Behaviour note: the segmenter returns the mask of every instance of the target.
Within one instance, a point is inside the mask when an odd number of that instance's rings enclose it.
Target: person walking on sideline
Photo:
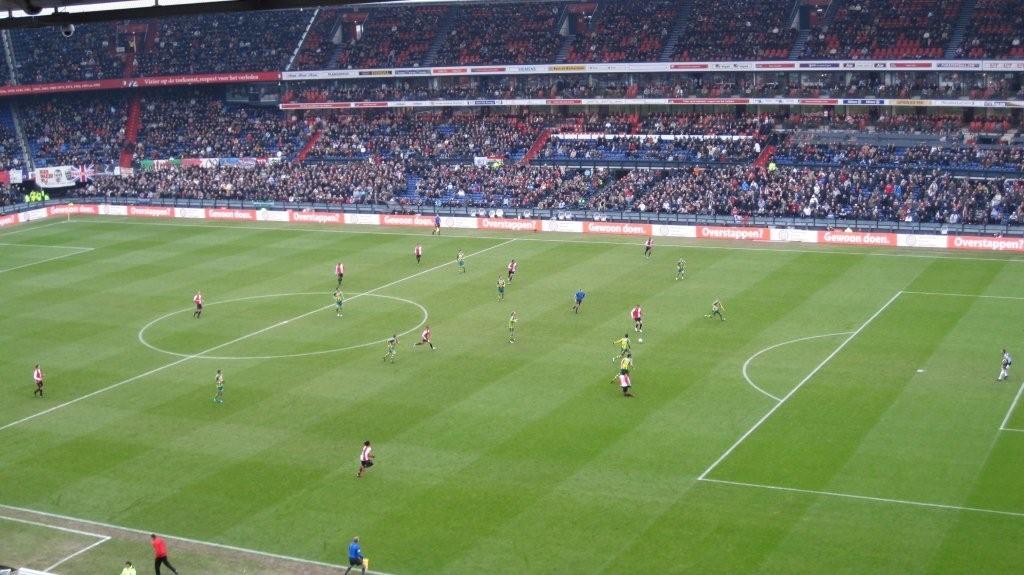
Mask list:
[[[166,542],[155,534],[151,534],[151,544],[153,548],[155,556],[154,565],[156,575],[161,575],[161,566],[165,565],[176,575],[178,574],[177,570],[170,563],[167,556]]]
[[[359,537],[354,537],[348,548],[349,565],[345,572],[345,575],[349,574],[353,567],[359,566],[362,575],[365,575],[368,561],[363,555],[361,551],[361,547],[359,541]]]
[[[126,561],[125,566],[122,571],[120,575],[137,575],[136,569],[133,566],[132,561]]]

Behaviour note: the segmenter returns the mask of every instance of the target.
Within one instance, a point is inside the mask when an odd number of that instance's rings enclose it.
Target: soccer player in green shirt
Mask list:
[[[627,332],[623,338],[617,339],[614,343],[619,346],[620,350],[620,354],[617,356],[613,356],[612,361],[617,361],[625,356],[630,353],[630,342],[629,337]]]
[[[222,373],[222,370],[218,369],[215,375],[215,379],[216,393],[214,400],[215,403],[223,404],[224,402],[223,398],[224,390],[224,377]]]
[[[677,262],[677,271],[676,280],[684,279],[686,261],[681,258]]]
[[[511,315],[508,321],[509,337],[509,343],[515,343],[515,329],[518,320],[516,311],[512,311]]]
[[[398,340],[397,336],[398,335],[394,334],[386,340],[387,347],[385,357],[384,355],[383,361],[389,361],[392,363],[394,363],[396,357]]]
[[[462,249],[459,249],[457,256],[457,264],[460,272],[464,273],[466,272],[465,265],[465,257],[464,253]]]
[[[344,298],[342,290],[335,290],[334,294],[336,313],[336,317],[342,317],[343,303]]]
[[[506,283],[504,279],[499,277],[497,283],[498,301],[503,301],[505,294]]]

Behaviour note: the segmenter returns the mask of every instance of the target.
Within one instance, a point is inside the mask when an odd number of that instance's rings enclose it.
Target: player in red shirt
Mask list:
[[[342,262],[338,262],[335,267],[335,273],[337,280],[337,285],[339,288],[342,284],[344,272],[344,266]]]
[[[417,346],[426,344],[432,349],[430,350],[435,350],[435,346],[433,344],[431,340],[431,332],[429,324],[425,328],[421,334],[421,341],[413,345]]]
[[[417,244],[414,249],[414,254],[418,265],[421,261],[422,254],[423,250],[421,245]]]
[[[515,273],[517,272],[518,262],[513,258],[509,263],[507,267],[508,279],[509,284],[513,281]]]
[[[653,237],[648,237],[644,244],[644,255],[646,258],[650,258],[652,254],[653,246]]]
[[[39,365],[36,364],[33,371],[33,380],[35,384],[36,388],[34,392],[34,396],[37,395],[43,398],[44,375]]]
[[[160,575],[162,565],[166,565],[175,575],[178,573],[168,560],[166,544],[164,540],[155,534],[151,534],[151,544],[153,548],[155,558],[154,562],[155,574]]]
[[[192,316],[197,319],[202,317],[201,316],[203,308],[203,296],[201,291],[197,291],[193,298],[193,302],[195,306],[195,310]]]
[[[631,311],[631,317],[634,323],[634,328],[635,332],[643,334],[643,311],[640,305],[638,303]]]

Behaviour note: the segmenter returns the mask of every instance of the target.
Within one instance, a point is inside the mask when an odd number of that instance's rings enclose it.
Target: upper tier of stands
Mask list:
[[[355,68],[417,67],[454,65],[601,62],[704,61],[799,58],[810,59],[938,59],[948,55],[970,58],[1024,58],[1024,0],[833,0],[825,18],[814,18],[805,42],[795,29],[795,0],[731,0],[715,3],[686,0],[604,0],[592,3],[560,1],[530,3],[379,6],[248,12],[80,25],[72,38],[63,38],[56,29],[17,29],[9,31],[10,41],[2,44],[7,57],[0,64],[0,82],[21,84],[178,74]]]

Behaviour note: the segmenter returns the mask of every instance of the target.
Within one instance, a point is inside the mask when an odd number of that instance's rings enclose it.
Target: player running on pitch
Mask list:
[[[36,364],[33,371],[33,381],[36,387],[33,394],[35,396],[43,397],[44,393],[44,374],[40,368],[39,364]]]
[[[336,317],[343,317],[343,310],[344,296],[343,292],[339,289],[334,291],[333,297],[334,295],[336,313]]]
[[[1012,358],[1005,348],[1002,351],[1001,365],[1001,369],[997,381],[1003,381],[1007,379],[1009,374],[1009,370],[1012,364]]]
[[[681,258],[677,262],[677,269],[676,280],[685,279],[685,271],[686,261]]]
[[[337,262],[335,268],[335,273],[337,281],[337,287],[340,287],[342,285],[344,273],[344,266],[342,262]]]
[[[722,313],[724,311],[724,307],[720,301],[720,299],[716,299],[712,304],[712,308],[711,313],[705,315],[704,318],[711,318],[718,317],[722,321],[726,321]]]
[[[503,301],[505,296],[505,292],[506,284],[505,279],[498,276],[497,283],[498,301]]]
[[[630,354],[630,340],[627,332],[623,337],[613,342],[618,346],[619,346],[620,352],[618,356],[613,356],[612,361],[618,361],[622,358]]]
[[[421,263],[421,261],[423,250],[422,245],[418,244],[417,244],[414,249],[414,253],[416,260],[417,264]]]
[[[464,253],[462,249],[460,249],[457,254],[457,262],[458,268],[460,272],[464,273],[466,272],[465,265],[465,257]]]
[[[396,358],[397,352],[398,339],[397,334],[393,334],[391,337],[386,340],[386,353],[383,359],[384,362],[394,363]]]
[[[223,396],[224,394],[224,386],[225,380],[221,369],[217,369],[215,376],[215,381],[216,393],[214,399],[213,398],[214,403],[223,404],[224,402]]]
[[[516,343],[515,334],[516,325],[518,321],[517,313],[513,310],[508,321],[509,339],[509,343]]]
[[[624,374],[620,374],[618,377],[621,389],[624,397],[635,397],[631,392],[631,379],[628,373]]]
[[[578,314],[586,294],[581,287],[575,294],[575,303],[572,307],[573,311]]]
[[[628,353],[620,359],[619,364],[619,375],[628,375],[633,365],[633,361],[631,353]],[[611,384],[615,382],[616,378],[612,378]]]
[[[367,470],[374,465],[374,461],[375,457],[372,451],[371,443],[367,440],[363,445],[360,456],[360,465],[357,474],[357,478],[361,478],[365,472]]]
[[[434,227],[432,231],[432,235],[440,235],[441,227],[441,219],[439,215],[435,215],[434,220]]]
[[[644,257],[648,259],[651,257],[653,250],[653,237],[648,237],[644,244]]]
[[[432,336],[429,324],[427,325],[421,334],[421,340],[413,345],[418,346],[426,344],[430,347],[432,351],[436,349],[431,340]]]
[[[638,304],[630,311],[631,318],[634,324],[634,328],[635,332],[642,334],[643,332],[643,311],[641,306]]]
[[[507,267],[508,281],[510,283],[512,282],[517,271],[518,264],[516,260],[512,259]]]
[[[204,300],[203,295],[201,291],[197,291],[193,298],[193,302],[195,306],[195,310],[192,316],[197,319],[201,318],[201,316],[203,309],[203,304]]]

